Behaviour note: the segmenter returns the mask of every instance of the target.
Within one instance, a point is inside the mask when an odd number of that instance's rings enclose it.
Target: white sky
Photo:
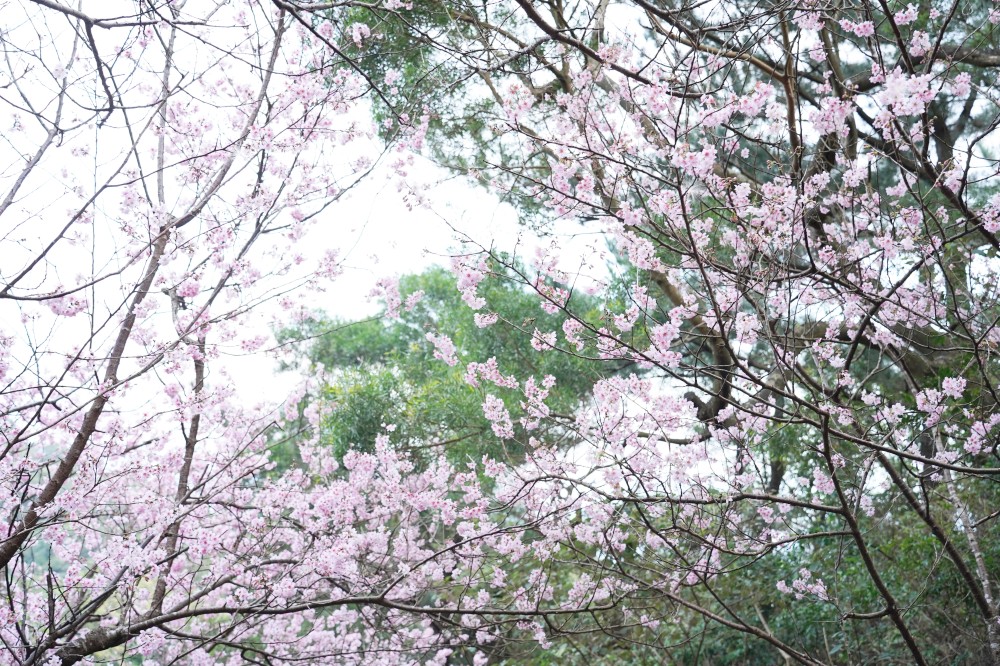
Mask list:
[[[346,197],[327,210],[325,222],[316,225],[305,236],[302,245],[317,256],[330,247],[341,248],[344,272],[324,294],[320,294],[314,306],[332,317],[349,320],[378,315],[381,308],[379,301],[368,296],[380,277],[418,273],[436,264],[446,266],[464,236],[482,247],[508,251],[516,249],[521,256],[530,256],[543,241],[519,224],[515,208],[499,200],[485,188],[453,175],[429,161],[420,157],[411,172],[420,172],[428,188],[423,192],[427,205],[410,207],[387,168],[378,169]],[[260,353],[232,358],[226,367],[239,387],[246,387],[253,398],[281,401],[300,378],[294,372],[276,372],[277,361]],[[573,220],[556,225],[555,241],[565,252],[565,268],[573,272],[581,258],[593,254],[588,246],[595,240]],[[267,330],[274,313],[263,307],[248,317],[247,324]]]
[[[325,293],[319,295],[314,307],[337,319],[358,319],[379,314],[381,304],[368,296],[378,279],[385,276],[418,273],[435,264],[447,265],[450,251],[458,246],[457,235],[462,233],[489,248],[492,240],[510,248],[521,231],[513,208],[500,202],[483,188],[477,188],[462,180],[450,178],[448,173],[422,158],[421,170],[441,182],[426,192],[430,207],[409,207],[386,168],[378,169],[345,198],[326,211],[327,221],[312,228],[303,238],[303,247],[317,257],[329,247],[341,248],[344,272]],[[299,378],[294,372],[278,373],[276,360],[261,353],[233,358],[226,366],[239,387],[246,387],[256,399],[282,400]],[[247,324],[267,330],[275,313],[264,307],[248,316]],[[260,378],[276,375],[264,383]]]

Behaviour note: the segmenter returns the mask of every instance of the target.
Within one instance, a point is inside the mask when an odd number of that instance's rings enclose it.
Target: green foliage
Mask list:
[[[563,318],[542,311],[537,296],[522,290],[512,281],[495,278],[483,282],[479,292],[487,301],[486,311],[498,313],[501,319],[490,328],[478,329],[471,310],[462,301],[453,276],[440,268],[400,279],[400,292],[405,297],[423,291],[423,298],[409,311],[404,309],[398,319],[349,322],[315,319],[292,331],[282,332],[281,339],[314,339],[301,361],[315,370],[325,368],[330,383],[314,399],[323,404],[322,439],[341,455],[349,449],[369,450],[386,423],[396,426],[393,441],[415,450],[443,445],[451,460],[479,459],[485,455],[517,458],[520,444],[502,444],[483,415],[482,404],[487,391],[504,399],[515,422],[524,412],[517,408],[524,397],[520,389],[498,388],[486,382],[475,388],[466,381],[464,362],[452,367],[434,357],[434,346],[426,339],[427,333],[446,333],[455,344],[458,357],[465,361],[495,358],[502,374],[515,374],[521,382],[532,376],[538,383],[549,374],[557,380],[546,402],[554,414],[570,414],[600,376],[615,371],[621,365],[603,364],[568,353],[534,351],[527,343],[533,330],[558,331]],[[598,319],[601,311],[595,300],[575,295],[572,302],[583,315]],[[527,433],[540,439],[565,437],[566,431],[550,427]]]

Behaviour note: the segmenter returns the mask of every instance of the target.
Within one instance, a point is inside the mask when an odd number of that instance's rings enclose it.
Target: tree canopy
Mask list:
[[[314,395],[303,400],[302,411],[315,402],[322,407],[320,439],[340,456],[350,450],[371,451],[385,424],[394,424],[394,444],[416,452],[439,447],[443,455],[457,463],[489,455],[500,457],[515,455],[509,444],[502,447],[481,407],[487,390],[479,378],[486,370],[477,371],[446,358],[436,331],[445,330],[453,346],[452,357],[482,358],[495,376],[510,376],[512,370],[532,376],[540,389],[548,376],[553,383],[544,404],[547,416],[553,416],[554,424],[542,420],[532,404],[521,402],[520,385],[492,387],[510,404],[512,421],[538,422],[531,432],[537,438],[565,439],[569,434],[557,423],[568,420],[597,380],[634,365],[626,360],[597,363],[583,355],[544,353],[522,345],[524,332],[556,328],[561,318],[540,309],[535,295],[521,288],[509,275],[497,274],[480,292],[492,313],[486,320],[476,315],[463,301],[453,274],[437,267],[419,275],[405,276],[397,282],[400,304],[394,317],[349,321],[312,319],[279,335],[279,340],[292,341],[301,339],[313,341],[299,363],[329,378]],[[603,313],[594,297],[577,295],[583,314],[596,322]],[[308,424],[300,420],[298,425],[308,430]]]

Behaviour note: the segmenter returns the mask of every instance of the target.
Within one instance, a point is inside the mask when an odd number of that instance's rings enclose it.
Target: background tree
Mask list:
[[[597,379],[635,365],[629,362],[594,363],[592,359],[568,354],[547,354],[521,346],[524,333],[558,326],[559,318],[539,309],[535,295],[523,290],[510,274],[495,274],[479,293],[494,314],[476,316],[463,301],[454,276],[443,268],[433,268],[423,273],[385,281],[394,316],[350,322],[312,319],[279,335],[280,341],[312,340],[303,362],[311,373],[326,373],[328,379],[316,395],[304,399],[303,409],[316,402],[322,406],[321,439],[341,457],[349,450],[370,450],[387,422],[395,425],[394,442],[411,450],[438,449],[456,464],[490,455],[501,458],[519,455],[509,447],[499,447],[482,407],[485,390],[478,376],[486,371],[508,376],[507,368],[531,375],[540,387],[548,376],[555,382],[544,405],[554,420],[532,430],[533,437],[571,444],[566,429],[556,425],[569,418]],[[592,296],[578,295],[586,317],[597,322],[603,313]],[[488,370],[471,370],[450,361],[458,356],[487,359]],[[542,421],[524,402],[510,411],[513,421]],[[504,398],[517,405],[520,386],[499,387]],[[437,331],[446,331],[454,349],[442,347]],[[308,428],[302,413],[298,425]]]

